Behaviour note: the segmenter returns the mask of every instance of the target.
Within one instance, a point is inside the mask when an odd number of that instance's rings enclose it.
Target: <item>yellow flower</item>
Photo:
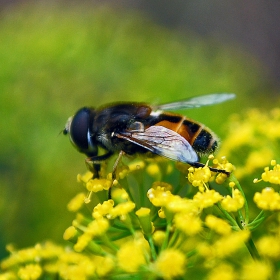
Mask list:
[[[149,235],[154,231],[153,225],[151,221],[150,214],[151,209],[142,207],[138,210],[137,210],[135,214],[138,216],[141,227],[144,233],[144,234]]]
[[[180,213],[180,212],[197,214],[201,211],[199,211],[199,206],[195,201],[191,199],[183,198],[177,195],[173,195],[169,200],[165,207],[171,212],[174,213]]]
[[[257,243],[257,247],[260,254],[261,255],[276,259],[280,259],[280,247],[279,236],[271,236],[267,235],[260,238]]]
[[[30,264],[23,267],[21,267],[18,272],[18,274],[19,278],[25,280],[25,279],[28,280],[38,279],[41,276],[42,272],[42,268],[37,264]]]
[[[75,245],[74,246],[74,250],[77,252],[82,252],[88,245],[92,240],[92,236],[90,234],[86,233],[83,234],[79,236],[77,241]]]
[[[115,266],[115,261],[111,256],[108,256],[104,257],[96,257],[94,260],[96,267],[96,272],[99,277],[103,277],[105,276],[113,270]]]
[[[65,240],[70,240],[76,236],[77,236],[77,231],[75,227],[73,226],[71,226],[67,228],[64,233],[63,238]]]
[[[148,174],[152,177],[153,177],[157,178],[158,176],[159,174],[160,176],[160,169],[157,163],[151,163],[147,166],[146,170]]]
[[[244,246],[244,244],[248,239],[250,236],[250,232],[246,230],[241,230],[243,231],[233,232],[230,234],[223,237],[222,237],[213,244],[213,248],[216,256],[220,258],[223,258],[232,254],[240,248]]]
[[[211,215],[207,215],[205,221],[206,226],[213,230],[219,234],[223,235],[227,235],[227,234],[231,233],[231,227],[226,221],[216,217],[216,216]]]
[[[272,167],[274,165],[273,169],[271,170],[269,170],[269,167],[265,167],[264,170],[266,172],[262,173],[262,180],[266,182],[269,182],[273,184],[280,184],[280,166],[278,163],[277,165],[275,161],[272,161],[271,163]]]
[[[108,190],[111,186],[111,180],[105,179],[100,179],[94,178],[96,179],[91,179],[86,183],[86,187],[88,191],[94,192],[98,192],[104,190]]]
[[[146,263],[145,255],[146,251],[145,245],[143,244],[144,240],[134,240],[132,241],[128,241],[123,244],[117,253],[117,258],[119,266],[121,269],[129,273],[137,272],[139,269],[141,265],[145,265]]]
[[[113,208],[111,210],[108,214],[107,216],[109,219],[113,219],[118,216],[122,219],[123,218],[134,209],[136,205],[131,201],[128,201],[120,203]]]
[[[118,170],[117,175],[117,179],[123,179],[127,176],[130,171],[129,167],[125,165],[124,165],[120,167],[118,167],[117,172]]]
[[[250,236],[250,232],[245,230],[241,230],[243,231],[233,232],[220,238],[214,243],[210,245],[205,242],[201,243],[197,248],[200,255],[206,258],[211,260],[217,258],[221,259],[231,255],[242,247],[243,247],[245,242],[247,241]]]
[[[68,203],[67,208],[68,210],[72,212],[76,212],[81,208],[85,201],[85,195],[84,193],[80,193],[78,194]]]
[[[77,175],[77,181],[80,182],[87,183],[91,178],[92,180],[93,174],[93,173],[89,171],[88,171],[82,175],[80,174]]]
[[[100,219],[94,220],[88,224],[88,226],[86,230],[86,234],[87,233],[92,237],[99,236],[103,235],[107,231],[109,227],[109,223],[107,219],[103,218],[98,218]]]
[[[105,253],[101,246],[96,243],[92,240],[92,235],[86,232],[78,237],[77,243],[74,246],[74,250],[77,252],[81,252],[86,248],[92,253],[95,255],[100,256],[104,256],[105,254]]]
[[[77,280],[86,280],[88,279],[87,274],[83,268],[80,264],[69,264],[67,265],[63,265],[60,270],[59,273],[59,274],[62,279]]]
[[[213,268],[209,275],[208,274],[207,280],[215,280],[219,279],[226,280],[236,280],[237,278],[237,276],[233,267],[228,264],[223,263]]]
[[[196,216],[186,213],[179,213],[181,214],[176,214],[174,218],[174,223],[176,227],[177,228],[185,234],[191,236],[195,235],[201,231],[202,229],[202,222],[200,218]]]
[[[206,187],[206,183],[208,183],[212,175],[210,170],[208,166],[204,165],[206,166],[197,168],[191,167],[189,168],[188,179],[191,184],[195,187],[199,187],[200,191],[201,191]]]
[[[130,163],[128,166],[130,172],[131,170],[131,172],[139,170],[144,168],[145,166],[145,162],[143,161],[136,161],[138,162]]]
[[[173,196],[173,195],[169,189],[170,184],[166,184],[158,183],[158,185],[156,187],[153,183],[153,187],[150,189],[148,191],[147,195],[149,199],[154,206],[164,206],[170,201]]]
[[[273,188],[268,187],[264,189],[263,189],[261,193],[257,192],[254,196],[254,201],[260,209],[267,210],[275,211],[276,210],[280,210],[280,197],[279,193],[275,192]]]
[[[225,156],[224,156],[219,159],[215,158],[213,161],[214,166],[220,169],[224,170],[228,172],[231,172],[235,170],[235,167],[229,162]],[[227,175],[223,173],[218,173],[215,179],[215,180],[217,184],[221,184],[225,182],[224,181],[228,179],[228,175]]]
[[[109,214],[112,210],[114,205],[114,201],[111,199],[106,201],[104,201],[101,205],[100,203],[95,206],[92,214],[93,218],[97,219],[105,216]]]
[[[229,212],[235,212],[243,207],[243,206],[245,202],[244,198],[238,189],[234,189],[232,193],[232,197],[228,195],[224,198],[222,200],[221,205],[223,208],[224,209]]]
[[[153,233],[153,238],[154,242],[157,246],[161,246],[163,243],[166,237],[166,232],[161,230],[158,230]]]
[[[258,261],[248,261],[248,262],[244,264],[243,269],[241,275],[242,279],[251,280],[265,280],[272,279],[271,277],[272,273],[272,269],[270,265],[264,262]]]
[[[200,208],[205,208],[213,206],[215,203],[219,202],[222,198],[222,197],[219,193],[214,190],[207,190],[204,192],[199,192],[195,195],[194,195],[193,199],[197,204]]]
[[[18,278],[14,272],[10,271],[9,272],[1,273],[0,276],[0,280],[17,280]]]
[[[179,250],[170,248],[165,250],[161,252],[158,258],[155,263],[155,267],[159,274],[160,275],[165,279],[174,279],[172,278],[183,276],[185,272],[186,268],[186,258],[184,254],[180,251]]]

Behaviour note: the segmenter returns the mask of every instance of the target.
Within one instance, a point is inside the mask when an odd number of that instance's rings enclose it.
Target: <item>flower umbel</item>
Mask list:
[[[280,250],[278,245],[280,225],[275,225],[270,234],[259,238],[256,248],[253,242],[250,229],[256,229],[266,218],[265,211],[279,211],[279,194],[270,186],[254,194],[254,201],[262,211],[253,219],[249,216],[248,201],[239,181],[232,175],[212,172],[209,167],[189,168],[188,180],[190,184],[184,188],[166,182],[172,182],[168,176],[174,176],[168,167],[164,168],[164,163],[142,164],[138,163],[130,167],[122,166],[118,176],[117,184],[112,186],[109,200],[107,192],[113,181],[106,178],[92,179],[90,172],[78,178],[92,198],[86,200],[83,192],[74,197],[68,205],[68,210],[77,213],[72,225],[65,230],[64,239],[73,243],[73,248],[69,250],[49,243],[37,245],[33,248],[17,251],[10,246],[11,256],[1,262],[2,279],[37,279],[47,276],[51,279],[124,279],[128,278],[143,279],[216,279],[239,280],[236,270],[242,271],[242,277],[254,269],[254,264],[248,261],[249,255],[246,248],[259,265],[259,273],[254,279],[276,279],[277,270],[273,264],[279,260]],[[219,160],[211,158],[215,167],[232,172],[234,168],[224,156]],[[266,183],[275,182],[278,170],[277,163],[273,162],[275,169],[267,172],[269,179]],[[178,182],[183,178],[186,184],[185,170],[181,165],[182,176]],[[140,172],[145,172],[145,166],[149,172],[143,174],[148,177],[138,176]],[[152,181],[164,177],[167,181]]]

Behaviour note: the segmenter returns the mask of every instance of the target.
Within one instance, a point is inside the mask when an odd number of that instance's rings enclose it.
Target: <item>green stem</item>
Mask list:
[[[251,222],[250,222],[248,226],[250,230],[253,230],[261,224],[269,215],[266,214],[268,213],[264,211],[264,210],[262,210],[255,219]]]
[[[221,211],[224,216],[229,222],[234,229],[240,228],[239,224],[237,222],[227,211],[223,209],[220,203],[221,202],[218,202],[218,206],[217,206],[220,211]]]
[[[241,193],[245,201],[244,205],[244,209],[245,219],[244,219],[241,211],[239,209],[238,211],[238,215],[240,220],[240,224],[242,221],[247,225],[249,222],[249,209],[245,194],[239,182],[233,174],[232,174],[230,178],[231,178],[237,188]]]
[[[170,221],[167,221],[166,232],[165,239],[161,247],[161,249],[162,251],[166,249],[168,247],[169,241],[170,231],[172,227],[172,225]]]
[[[168,246],[170,247],[174,247],[176,243],[177,241],[178,243],[179,231],[180,230],[176,229],[171,238]]]
[[[249,251],[251,255],[254,260],[260,260],[260,256],[251,237],[250,238],[246,243],[246,246]]]
[[[147,236],[147,239],[149,243],[151,251],[152,260],[153,260],[155,261],[157,257],[156,251],[153,240],[152,235],[148,235],[150,236]]]

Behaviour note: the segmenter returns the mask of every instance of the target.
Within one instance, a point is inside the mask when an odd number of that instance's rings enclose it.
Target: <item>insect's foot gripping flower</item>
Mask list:
[[[235,169],[234,165],[228,161],[226,157],[224,156],[223,155],[220,159],[216,158],[213,158],[213,165],[218,168],[224,170],[229,173],[233,172]],[[228,177],[228,175],[224,173],[218,173],[215,180],[217,184],[221,184],[225,182],[225,181]]]

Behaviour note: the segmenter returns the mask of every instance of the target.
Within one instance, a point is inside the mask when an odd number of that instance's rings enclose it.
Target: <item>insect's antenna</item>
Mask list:
[[[208,166],[209,169],[211,169],[209,170],[213,172],[227,174],[225,175],[230,176],[231,173],[225,170],[221,169],[215,168]],[[193,167],[203,167],[206,165],[204,164],[199,162],[196,162],[191,164]]]

